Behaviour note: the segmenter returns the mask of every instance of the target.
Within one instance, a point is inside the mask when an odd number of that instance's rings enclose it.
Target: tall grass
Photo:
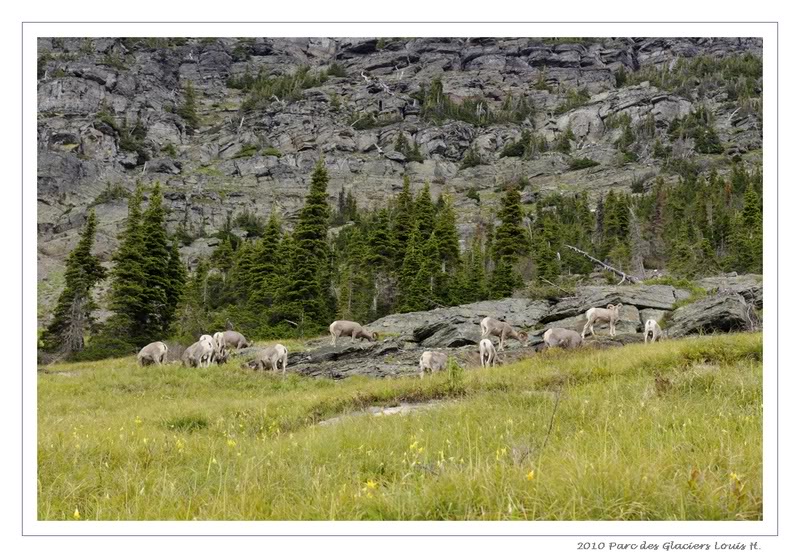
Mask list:
[[[38,516],[43,520],[73,519],[76,508],[81,519],[716,519],[758,519],[762,518],[761,405],[761,335],[746,334],[700,338],[607,350],[556,351],[492,370],[472,369],[390,379],[357,377],[337,382],[291,375],[286,379],[239,369],[236,362],[219,368],[191,370],[172,365],[139,369],[131,359],[51,366],[39,376]],[[318,421],[375,406],[433,400],[441,404],[408,414],[388,416],[354,415],[324,427]],[[654,373],[666,380],[667,388],[655,389]]]

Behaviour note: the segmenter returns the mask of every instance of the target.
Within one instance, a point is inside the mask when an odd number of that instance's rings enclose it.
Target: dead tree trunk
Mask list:
[[[564,246],[580,254],[609,271],[621,277],[620,283],[627,281],[635,284],[641,280],[638,277],[630,275],[607,264],[576,247],[564,244]]]

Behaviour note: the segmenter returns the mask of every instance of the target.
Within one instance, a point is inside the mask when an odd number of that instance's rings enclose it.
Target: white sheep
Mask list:
[[[255,360],[245,365],[258,370],[270,370],[277,371],[281,366],[283,375],[286,376],[286,369],[288,358],[288,351],[284,345],[280,344],[276,344],[261,351]]]
[[[621,303],[616,305],[609,304],[606,308],[591,308],[587,310],[585,315],[587,320],[580,337],[585,338],[588,328],[591,332],[592,336],[596,335],[593,328],[594,322],[609,323],[611,337],[615,337],[615,327],[616,323],[619,319],[619,314],[623,305]]]
[[[575,331],[563,328],[553,328],[546,330],[543,336],[544,343],[547,348],[556,347],[560,347],[568,349],[580,347],[583,340],[581,336]]]
[[[245,337],[245,336],[238,332],[230,330],[226,330],[223,334],[223,337],[225,344],[226,349],[240,349],[249,347],[251,344]]]
[[[662,340],[665,336],[661,328],[656,320],[652,319],[648,319],[645,324],[644,331],[644,343],[647,344],[648,342],[648,338],[651,338],[653,343]]]
[[[137,355],[137,362],[139,366],[145,366],[152,364],[162,365],[166,357],[169,348],[162,341],[157,341],[149,344],[142,348]]]
[[[213,341],[201,338],[201,340],[196,342],[188,347],[184,352],[182,356],[182,361],[185,366],[192,367],[209,367],[214,351]]]
[[[214,353],[212,357],[212,362],[219,364],[223,364],[228,361],[229,354],[225,340],[224,332],[217,332],[213,335],[214,349]]]
[[[330,324],[329,328],[332,338],[331,345],[335,347],[337,340],[340,336],[350,336],[354,342],[357,338],[362,338],[371,341],[377,341],[378,337],[377,333],[369,331],[356,322],[344,320],[337,320]]]
[[[491,340],[487,339],[482,339],[479,345],[481,366],[483,368],[496,366],[497,352]]]
[[[517,332],[512,326],[507,323],[490,317],[486,317],[481,322],[481,334],[484,339],[490,336],[498,336],[500,340],[498,350],[502,351],[504,347],[504,343],[507,338],[514,338],[524,345],[527,341],[529,335],[525,332]]]
[[[426,351],[422,353],[419,362],[420,374],[420,378],[423,378],[425,370],[428,370],[432,373],[438,371],[444,370],[446,366],[448,357],[445,353],[432,351]]]

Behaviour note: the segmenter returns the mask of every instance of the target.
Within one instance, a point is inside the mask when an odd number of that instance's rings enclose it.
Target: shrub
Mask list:
[[[328,68],[326,72],[328,76],[341,77],[346,77],[347,75],[345,68],[341,65],[337,63],[332,63]]]
[[[240,147],[238,152],[233,156],[234,159],[251,157],[256,155],[258,151],[258,146],[251,144],[245,144]]]
[[[555,110],[555,114],[562,114],[583,106],[590,98],[588,90],[589,89],[583,88],[579,90],[570,89],[567,94],[567,98]]]
[[[587,158],[574,158],[570,160],[569,167],[570,170],[577,170],[594,167],[599,165],[600,163],[591,159]]]
[[[477,166],[484,164],[480,156],[477,151],[470,147],[466,152],[460,166],[461,170]]]

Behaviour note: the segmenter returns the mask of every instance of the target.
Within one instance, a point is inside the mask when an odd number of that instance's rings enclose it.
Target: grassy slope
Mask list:
[[[290,376],[286,381],[237,369],[236,364],[202,371],[174,367],[138,369],[132,359],[52,366],[39,378],[39,519],[72,519],[77,508],[81,519],[760,519],[762,515],[762,392],[761,335],[739,334],[573,353],[555,352],[491,371],[467,370],[460,379],[439,375],[393,379],[353,378],[339,382]],[[429,400],[442,397],[442,406],[402,416],[353,416],[329,426],[314,426],[318,420],[374,404]],[[652,374],[657,370],[672,382],[664,394],[657,392]],[[556,399],[558,407],[549,439],[544,443]]]

